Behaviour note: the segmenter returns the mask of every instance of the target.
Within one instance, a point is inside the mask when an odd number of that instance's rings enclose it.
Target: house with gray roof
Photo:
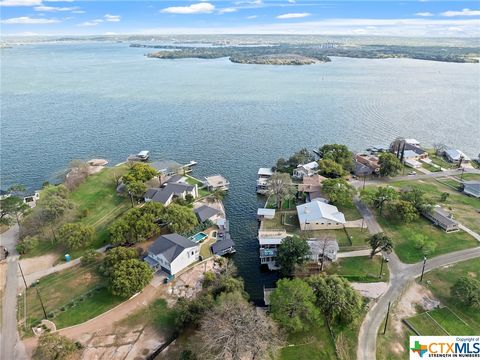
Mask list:
[[[211,207],[207,205],[203,205],[193,210],[195,213],[200,223],[203,223],[209,220],[215,223],[221,218],[221,214],[219,210],[215,208]]]
[[[168,206],[175,198],[180,198],[185,199],[187,195],[191,195],[194,199],[198,197],[198,188],[197,184],[193,185],[181,183],[166,183],[163,187],[159,188],[150,188],[145,192],[144,198],[145,202],[150,202],[150,201],[162,203],[164,206]]]
[[[457,149],[449,149],[445,150],[444,155],[449,162],[459,164],[462,158],[462,162],[469,162],[471,159],[461,151]]]
[[[310,253],[308,257],[311,261],[319,263],[322,262],[322,258],[327,259],[331,261],[336,261],[338,250],[339,252],[339,246],[336,240],[332,239],[308,239],[307,243],[310,249]]]
[[[176,274],[191,264],[199,260],[200,245],[178,234],[174,233],[158,237],[152,245],[148,248],[147,255],[144,260],[153,268],[156,270],[162,270],[171,275],[175,275]]]
[[[427,211],[423,212],[423,215],[430,220],[437,226],[438,226],[447,232],[458,231],[459,229],[459,224],[455,219],[454,221],[453,215],[442,208],[438,204],[431,209],[431,211]]]
[[[230,235],[229,228],[229,221],[222,218],[217,221],[218,228],[217,235],[217,240],[211,247],[213,254],[221,256],[234,253],[236,252],[235,248],[235,244]]]
[[[468,195],[471,196],[478,198],[480,198],[480,181],[463,181],[463,192]]]

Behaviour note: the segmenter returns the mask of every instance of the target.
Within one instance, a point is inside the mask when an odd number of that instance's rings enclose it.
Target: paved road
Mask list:
[[[10,256],[6,259],[7,263],[6,281],[2,307],[2,320],[0,338],[0,359],[27,359],[19,346],[17,327],[17,289],[18,254],[15,248],[18,237],[18,226],[14,225],[4,233],[0,235],[1,241],[1,245],[6,247],[10,251]]]

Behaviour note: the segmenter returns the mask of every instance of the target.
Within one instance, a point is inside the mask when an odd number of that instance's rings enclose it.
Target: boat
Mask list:
[[[129,156],[127,159],[129,161],[148,161],[150,155],[149,151],[145,150],[143,150],[138,153],[139,154],[134,155],[134,154]]]

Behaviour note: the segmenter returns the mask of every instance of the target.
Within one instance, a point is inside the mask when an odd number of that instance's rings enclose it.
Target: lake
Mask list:
[[[127,155],[145,149],[150,150],[154,158],[174,159],[181,162],[198,161],[194,174],[199,177],[219,173],[230,179],[231,188],[225,202],[233,237],[237,244],[236,263],[253,299],[262,297],[262,284],[271,285],[276,275],[259,271],[256,210],[265,201],[255,195],[256,173],[259,167],[274,165],[275,160],[303,147],[312,149],[326,143],[346,143],[354,150],[362,150],[371,145],[386,145],[397,136],[415,138],[425,145],[440,142],[459,148],[472,157],[480,153],[480,65],[434,62],[405,59],[370,60],[366,59],[332,58],[332,62],[306,66],[278,66],[233,64],[226,59],[206,60],[194,59],[172,60],[149,59],[144,56],[148,49],[129,48],[126,43],[77,43],[73,44],[31,44],[1,50],[1,183],[3,189],[14,183],[22,183],[33,189],[52,179],[73,159],[106,158],[113,164],[126,160]]]

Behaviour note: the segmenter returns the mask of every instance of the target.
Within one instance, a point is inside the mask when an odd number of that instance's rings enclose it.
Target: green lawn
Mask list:
[[[413,263],[421,261],[424,255],[421,251],[415,248],[412,239],[417,234],[422,234],[436,243],[436,249],[427,257],[432,257],[455,251],[478,246],[478,241],[464,231],[448,233],[435,226],[428,220],[422,217],[408,224],[404,224],[392,222],[381,217],[377,216],[378,221],[387,235],[393,240],[395,251],[401,261],[408,263]]]
[[[341,212],[345,215],[345,219],[348,221],[352,221],[360,219],[362,219],[362,216],[354,205],[350,205],[352,206],[337,206],[340,212]]]
[[[460,191],[461,187],[461,183],[460,182],[450,178],[438,178],[440,179],[436,179],[436,181],[453,189],[454,190]]]
[[[37,292],[37,288],[43,301],[47,314],[55,313],[55,317],[51,320],[56,323],[58,328],[72,325],[83,322],[103,312],[121,302],[121,298],[111,296],[104,290],[92,292],[92,290],[105,287],[105,281],[95,270],[95,265],[84,267],[77,265],[69,269],[42,278],[36,287],[29,287],[27,291],[27,315],[29,324],[32,324],[44,318],[41,304]],[[23,320],[24,315],[23,296],[19,298],[18,313],[19,320]],[[72,301],[76,304],[72,307],[71,305]],[[89,296],[85,295],[91,292]]]
[[[428,284],[427,287],[432,291],[433,295],[441,301],[442,305],[446,306],[467,323],[469,327],[473,330],[475,334],[480,333],[480,312],[464,305],[450,296],[450,290],[454,283],[462,276],[468,275],[478,279],[480,276],[480,259],[474,259],[465,261],[452,266],[445,267],[437,269],[426,274],[424,278],[424,284]]]
[[[357,282],[369,282],[388,281],[389,275],[388,264],[384,263],[381,277],[379,277],[381,265],[381,256],[376,256],[372,259],[368,256],[361,257],[352,257],[340,258],[334,263],[330,264],[327,269],[327,273],[331,275],[335,274],[344,277],[350,281]]]
[[[162,333],[168,335],[172,333],[174,329],[175,319],[175,314],[173,310],[169,308],[165,299],[159,298],[147,306],[140,309],[119,323],[122,326],[134,327],[141,324],[142,326],[149,325],[153,326]]]
[[[288,345],[282,348],[279,359],[283,360],[296,360],[300,359],[319,360],[331,360],[336,359],[335,350],[335,346],[326,326],[320,323],[315,327],[308,331],[293,334],[289,334],[287,340]]]
[[[448,335],[446,331],[434,321],[426,312],[415,316],[407,320],[411,325],[419,334],[427,336],[427,335],[432,336],[444,336]]]
[[[440,168],[436,167],[431,164],[424,163],[422,162],[421,164],[422,168],[423,168],[431,172],[437,172],[441,171]]]
[[[480,174],[476,174],[466,173],[462,175],[463,180],[480,180]],[[456,177],[460,180],[460,175]]]
[[[438,156],[433,153],[429,153],[429,158],[433,161],[431,162],[442,167],[443,168],[448,169],[452,169],[457,167],[456,165],[447,161],[442,157]]]

